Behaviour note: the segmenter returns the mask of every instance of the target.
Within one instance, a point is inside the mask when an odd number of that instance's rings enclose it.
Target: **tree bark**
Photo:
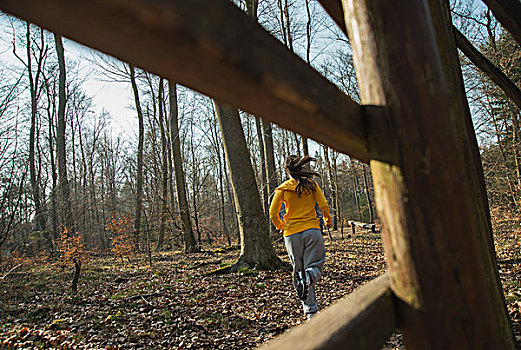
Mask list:
[[[369,223],[374,223],[374,218],[373,207],[370,193],[370,189],[368,180],[367,176],[366,165],[364,164],[362,165],[363,169],[363,172],[364,182],[366,194],[366,199],[368,204],[369,212]]]
[[[337,225],[333,228],[336,230],[338,229],[339,222],[343,228],[342,217],[339,195],[338,183],[337,168],[337,157],[334,153],[334,150],[332,153],[332,169],[333,183],[333,187],[335,194],[334,199],[334,203],[336,214]]]
[[[174,166],[174,170],[176,182],[177,198],[181,219],[183,234],[185,252],[195,252],[199,250],[193,232],[190,216],[190,212],[186,194],[186,189],[182,160],[178,122],[177,94],[176,85],[169,81],[169,98],[170,106],[169,115],[170,137],[170,147]]]
[[[271,244],[266,227],[259,194],[239,115],[237,110],[225,105],[221,105],[214,101],[220,128],[230,175],[234,198],[236,206],[241,244],[241,253],[239,259],[232,267],[232,271],[244,266],[260,269],[276,269],[282,267],[283,263],[277,256]]]
[[[164,243],[164,239],[166,227],[166,222],[168,215],[168,177],[169,173],[168,168],[168,151],[167,138],[165,130],[164,105],[164,82],[163,78],[159,78],[158,99],[158,111],[161,142],[161,156],[162,168],[161,187],[162,189],[160,227],[159,226],[158,239],[156,249],[158,251],[162,250]]]
[[[267,181],[268,178],[266,174],[266,166],[265,159],[266,161],[265,152],[265,146],[263,134],[263,124],[260,118],[256,117],[255,116],[257,134],[259,146],[260,160],[261,158],[260,165],[262,190],[261,192],[262,196],[262,200],[264,212],[265,217],[268,218],[269,202],[269,192],[268,188],[269,188]]]
[[[66,100],[66,70],[63,45],[61,36],[54,34],[59,68],[58,108],[57,121],[57,145],[58,167],[58,172],[59,178],[58,185],[60,189],[62,213],[62,223],[66,226],[70,233],[75,231],[72,213],[72,207],[70,197],[69,184],[67,174],[67,170],[65,138],[66,124],[65,118]]]
[[[304,156],[309,155],[309,151],[308,140],[306,137],[302,136],[301,137],[303,153]]]
[[[53,91],[47,81],[47,105],[48,127],[48,137],[49,153],[52,183],[50,196],[51,202],[51,230],[53,241],[53,251],[54,249],[54,241],[59,237],[58,232],[58,205],[57,201],[58,183],[58,176],[56,167],[54,139],[55,139],[55,129],[54,122],[55,110],[53,98],[51,98],[51,93],[54,93],[54,88]],[[53,107],[51,112],[51,106]]]
[[[336,230],[338,229],[338,210],[337,203],[338,205],[336,187],[329,156],[329,149],[327,146],[323,146],[324,158],[326,163],[327,171],[330,187],[331,194],[332,198],[331,199],[333,210],[333,229]]]
[[[510,115],[512,124],[512,145],[514,156],[515,165],[516,173],[516,178],[517,188],[521,190],[521,161],[519,151],[520,144],[519,139],[520,130],[519,129],[519,121],[515,111],[511,103],[509,101],[508,106],[508,111]]]
[[[383,107],[390,131],[396,138],[384,147],[395,150],[400,157],[390,160],[373,158],[370,162],[377,194],[376,201],[384,227],[383,236],[392,290],[401,301],[399,315],[409,349],[472,349],[481,348],[514,349],[515,345],[499,287],[495,282],[494,267],[489,263],[493,260],[488,242],[486,215],[482,215],[484,199],[477,180],[476,157],[474,147],[468,146],[465,153],[460,142],[470,140],[470,130],[456,109],[464,111],[457,86],[450,84],[457,81],[453,66],[446,63],[452,60],[448,40],[447,23],[444,31],[433,30],[442,20],[442,12],[435,9],[439,1],[430,10],[427,1],[410,1],[377,2],[365,0],[343,0],[347,30],[352,44],[356,71],[359,79],[362,104]],[[370,154],[379,154],[378,134],[368,127]]]
[[[41,39],[40,56],[36,63],[37,63],[37,70],[35,76],[33,76],[32,57],[31,50],[33,49],[31,44],[32,40],[30,28],[28,21],[26,25],[27,29],[26,35],[27,43],[26,51],[27,53],[27,65],[31,102],[31,121],[29,135],[29,164],[30,180],[32,191],[32,195],[35,207],[35,227],[36,231],[41,231],[45,230],[46,224],[46,220],[43,211],[40,195],[40,186],[36,166],[35,151],[38,135],[36,128],[38,111],[37,110],[38,97],[37,96],[37,91],[39,84],[39,79],[42,69],[42,60],[45,49],[43,45],[43,30],[41,30]]]
[[[139,238],[141,227],[141,221],[143,197],[143,163],[144,141],[144,120],[139,95],[139,91],[137,85],[134,67],[135,66],[129,65],[130,77],[138,120],[138,140],[137,157],[136,180],[136,196],[134,220],[134,242],[136,249],[139,249]]]
[[[278,180],[275,163],[274,151],[273,138],[272,127],[271,123],[266,121],[262,121],[262,130],[264,150],[264,161],[267,186],[268,200],[268,208],[274,193],[275,189],[278,185]],[[275,228],[271,223],[270,226],[273,232]]]

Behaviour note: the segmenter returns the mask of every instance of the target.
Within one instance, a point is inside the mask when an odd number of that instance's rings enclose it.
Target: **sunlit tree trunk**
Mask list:
[[[373,206],[370,194],[370,188],[367,175],[366,166],[364,163],[362,166],[364,181],[366,196],[366,200],[368,205],[369,215],[369,223],[373,223],[374,221],[374,217]]]
[[[238,111],[228,106],[219,104],[214,101],[215,108],[221,130],[221,134],[226,155],[237,213],[241,243],[241,253],[238,261],[233,265],[232,270],[236,270],[243,266],[254,267],[260,269],[275,269],[284,265],[275,253],[267,232],[260,197],[257,186]]]
[[[65,114],[66,102],[66,70],[63,45],[61,36],[54,34],[59,68],[58,108],[57,121],[57,143],[58,169],[59,181],[58,185],[60,189],[63,220],[63,224],[68,228],[71,233],[75,231],[72,213],[72,207],[70,197],[69,184],[67,174],[65,132],[66,126]]]
[[[134,241],[136,248],[139,248],[139,239],[141,227],[141,220],[143,201],[143,163],[144,141],[144,120],[139,95],[139,91],[137,85],[134,66],[129,65],[130,78],[138,120],[138,138],[137,157],[136,180],[135,210],[134,219]]]
[[[516,347],[497,276],[485,194],[482,184],[478,150],[468,111],[455,50],[447,6],[444,10],[440,1],[398,1],[343,0],[347,30],[352,45],[362,104],[380,106],[385,113],[385,127],[397,136],[379,144],[380,133],[369,127],[368,136],[372,158],[370,163],[376,191],[376,201],[384,229],[382,233],[392,291],[400,301],[396,315],[409,349],[512,349]]]
[[[176,182],[177,198],[181,219],[184,243],[184,248],[186,252],[194,252],[199,250],[193,232],[190,217],[189,205],[187,200],[186,189],[182,160],[178,122],[177,93],[175,84],[169,82],[169,102],[170,106],[169,115],[170,137],[170,146],[173,160],[174,170]]]
[[[259,146],[260,159],[261,159],[260,163],[261,179],[262,179],[261,184],[262,185],[261,189],[263,207],[265,216],[268,217],[269,201],[269,197],[268,186],[266,182],[267,180],[265,161],[266,157],[265,156],[265,148],[262,127],[262,123],[259,117],[255,117],[257,134]]]
[[[329,153],[329,147],[323,146],[324,159],[325,159],[330,187],[331,195],[331,199],[333,210],[333,229],[336,230],[338,229],[338,209],[337,192],[337,188],[333,174],[332,167],[330,162]]]
[[[262,128],[264,151],[264,164],[266,169],[265,172],[266,176],[268,200],[267,199],[268,207],[271,200],[273,198],[274,192],[278,184],[278,178],[276,170],[274,153],[273,138],[273,134],[272,127],[271,123],[266,121],[262,121]],[[276,231],[276,228],[272,224],[270,219],[269,221],[269,214],[268,216],[269,226],[272,232]]]
[[[26,23],[27,30],[26,34],[27,44],[26,48],[27,56],[27,66],[31,103],[31,120],[29,134],[29,163],[30,181],[32,189],[32,195],[35,207],[35,227],[36,231],[43,231],[46,226],[46,219],[43,213],[43,209],[40,196],[41,189],[36,167],[35,151],[38,135],[37,128],[37,114],[38,116],[37,106],[38,100],[37,91],[42,70],[43,57],[45,53],[44,42],[44,37],[43,30],[40,31],[41,39],[39,54],[37,61],[37,66],[36,73],[33,73],[32,60],[32,37],[29,23]]]
[[[51,177],[52,180],[50,197],[51,203],[51,218],[52,226],[51,231],[53,240],[58,239],[58,205],[57,201],[58,181],[58,176],[56,166],[55,152],[56,152],[54,143],[55,137],[55,127],[54,123],[55,113],[55,107],[54,98],[55,90],[53,85],[52,89],[49,81],[46,85],[47,87],[47,106],[48,128],[48,137],[49,153]]]
[[[168,177],[169,173],[168,168],[168,151],[167,138],[165,130],[164,105],[164,82],[163,78],[159,78],[158,101],[158,111],[161,142],[161,159],[162,165],[161,190],[161,213],[157,244],[156,248],[159,252],[163,247],[166,227],[166,222],[168,215]]]

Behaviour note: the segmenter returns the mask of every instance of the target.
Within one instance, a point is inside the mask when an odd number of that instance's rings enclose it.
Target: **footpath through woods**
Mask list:
[[[145,261],[133,261],[133,267],[110,258],[95,258],[89,262],[81,279],[75,296],[69,295],[70,273],[49,263],[14,271],[0,282],[0,348],[121,349],[251,349],[304,321],[300,308],[300,303],[294,294],[289,273],[244,270],[236,274],[207,276],[208,272],[235,261],[239,253],[236,249],[186,254],[175,252],[157,254],[153,266],[149,267]],[[379,235],[360,229],[355,236],[341,240],[340,233],[333,233],[333,242],[325,235],[325,241],[328,252],[324,277],[317,289],[319,305],[323,308],[381,274],[386,268]],[[521,335],[521,288],[520,255],[515,234],[503,233],[495,239],[499,252],[500,272],[504,285],[508,308],[517,335]],[[385,344],[384,349],[403,349],[399,331]],[[280,257],[287,261],[287,257],[280,240],[276,250]]]

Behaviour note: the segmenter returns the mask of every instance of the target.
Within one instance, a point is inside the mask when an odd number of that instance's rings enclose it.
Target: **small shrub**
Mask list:
[[[57,245],[60,256],[60,262],[65,266],[74,266],[74,271],[71,291],[76,294],[77,286],[82,265],[82,264],[86,262],[88,258],[88,253],[85,248],[83,242],[83,235],[80,233],[71,234],[69,229],[67,227],[63,226],[62,232],[60,237],[57,241]]]
[[[134,252],[134,243],[131,235],[132,231],[132,221],[129,215],[122,218],[117,218],[113,217],[107,225],[106,223],[106,229],[111,232],[114,236],[112,239],[112,251],[121,259],[122,263],[125,256],[131,264],[130,258]]]

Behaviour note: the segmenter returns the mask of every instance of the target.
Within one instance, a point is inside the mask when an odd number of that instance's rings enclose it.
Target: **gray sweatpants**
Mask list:
[[[309,289],[308,298],[304,301],[302,301],[304,314],[309,314],[318,311],[315,292],[315,286],[322,276],[324,261],[325,263],[325,249],[322,235],[320,229],[309,229],[298,233],[284,237],[286,249],[293,266],[293,281],[295,288],[297,283],[297,271],[308,271],[312,280]]]

